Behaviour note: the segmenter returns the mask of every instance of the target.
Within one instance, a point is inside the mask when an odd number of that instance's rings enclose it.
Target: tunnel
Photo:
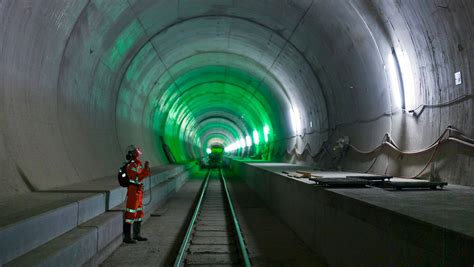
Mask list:
[[[315,254],[322,265],[345,266],[405,266],[409,265],[470,266],[474,263],[473,201],[474,197],[474,71],[474,2],[469,0],[238,0],[72,0],[64,1],[0,0],[0,118],[2,123],[0,139],[1,195],[0,248],[0,265],[25,266],[41,265],[43,247],[69,233],[84,241],[95,228],[95,252],[79,249],[67,265],[112,263],[115,249],[126,251],[117,237],[101,247],[101,227],[94,224],[106,217],[122,231],[121,212],[127,189],[119,187],[115,177],[130,144],[139,146],[154,175],[144,184],[150,195],[149,221],[166,218],[155,211],[185,191],[189,183],[201,184],[205,176],[203,166],[213,146],[221,145],[229,168],[225,171],[240,222],[248,217],[238,207],[246,208],[243,185],[256,195],[255,205],[264,205],[309,252]],[[427,189],[389,190],[368,185],[362,189],[318,189],[329,171],[333,177],[382,176],[396,183],[427,182],[432,186]],[[25,231],[14,249],[6,250],[21,231],[34,226],[52,228],[41,234]],[[75,218],[58,211],[54,218],[40,217],[67,206]],[[378,251],[387,258],[368,253],[364,258],[355,252],[362,248]],[[310,219],[325,226],[319,230],[302,222]],[[363,225],[370,225],[365,236],[354,235]],[[391,246],[381,239],[387,235],[394,239]],[[195,194],[188,192],[189,203],[195,203]],[[282,263],[268,259],[269,266]],[[323,206],[305,207],[308,202]],[[52,260],[49,265],[62,265]]]

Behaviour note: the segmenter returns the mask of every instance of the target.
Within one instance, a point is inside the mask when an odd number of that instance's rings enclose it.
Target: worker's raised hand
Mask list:
[[[149,162],[147,161],[145,161],[145,168],[149,168]]]

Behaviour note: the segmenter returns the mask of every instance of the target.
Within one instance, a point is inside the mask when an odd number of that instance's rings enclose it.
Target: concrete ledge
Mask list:
[[[187,164],[183,165],[166,165],[151,169],[152,174],[151,179],[151,187],[154,187],[168,179],[172,178],[193,167],[193,165],[191,164]],[[146,180],[145,182],[144,180],[144,185],[145,189],[148,189],[150,185],[150,181]]]
[[[7,262],[47,242],[72,229],[84,221],[96,216],[105,211],[105,199],[103,194],[79,193],[80,194],[60,193],[30,193],[6,199],[0,205],[1,212],[0,217],[0,264]]]
[[[145,214],[146,218],[149,218],[151,214],[159,205],[163,203],[168,199],[183,186],[189,177],[189,172],[185,172],[175,176],[170,178],[171,179],[162,180],[160,184],[152,189],[152,200],[150,204],[144,207]],[[149,200],[149,196],[150,194],[148,189],[144,196],[144,203],[147,203]]]
[[[112,241],[118,237],[121,237],[122,235],[123,214],[120,212],[107,212],[79,226],[80,228],[85,227],[92,227],[97,229],[97,246],[98,250],[102,250],[108,246]]]
[[[97,194],[91,196],[91,197],[78,201],[78,223],[76,224],[80,224],[85,222],[105,212],[106,210],[106,195],[102,193]]]
[[[126,196],[127,189],[119,186],[118,182],[115,176],[108,176],[88,181],[51,189],[50,192],[73,192],[77,193],[88,192],[106,193],[106,209],[110,210],[119,205],[123,202]],[[190,164],[176,165],[166,165],[155,167],[151,169],[152,174],[151,179],[147,177],[144,181],[144,186],[146,191],[150,186],[153,187],[169,179],[171,179],[175,176],[193,167],[193,164],[189,163]]]
[[[97,251],[97,229],[90,227],[79,227],[49,242],[6,264],[5,266],[69,266],[78,266],[88,261]]]
[[[123,242],[123,238],[122,235],[120,235],[106,246],[106,247],[98,252],[87,262],[82,265],[82,266],[87,267],[94,267],[98,266],[102,263],[109,257],[111,256],[116,249],[118,249]]]
[[[91,259],[96,253],[105,254],[118,246],[116,240],[121,239],[123,214],[119,212],[104,212],[114,206],[116,210],[122,206],[126,193],[126,189],[119,186],[115,178],[109,177],[56,189],[46,192],[31,193],[10,198],[0,203],[0,210],[5,211],[0,214],[0,265],[5,263],[33,265],[68,265],[62,257],[71,257],[78,261],[71,261],[76,265],[84,263],[83,259],[92,262],[100,262],[101,258],[99,255]],[[181,187],[186,181],[189,175],[188,169],[193,165],[170,165],[152,169],[154,174],[151,179],[147,179],[144,202],[148,202],[150,195],[148,188],[151,181],[152,189],[152,202],[144,208],[148,218],[153,210]],[[85,255],[71,255],[67,247],[74,247],[88,241],[78,237],[75,233],[86,233],[81,228],[95,230],[95,252],[90,256],[90,250],[78,250],[78,254]],[[57,242],[64,243],[65,248],[58,252]],[[36,261],[32,258],[39,256],[51,258]],[[115,245],[110,245],[115,240]]]
[[[150,203],[150,190],[148,189],[144,190],[144,195],[143,200],[144,206],[145,220],[148,219],[152,211],[156,209],[161,203],[163,203],[183,186],[189,177],[189,172],[182,172],[176,176],[167,178],[163,180],[156,186],[152,188],[151,193],[152,198]],[[125,208],[125,202],[122,203],[111,210],[115,211],[123,211]]]
[[[108,212],[94,218],[74,229],[12,261],[7,263],[5,266],[78,266],[87,263],[92,266],[96,266],[108,256],[122,243],[122,226],[123,216],[121,212]]]
[[[330,265],[341,266],[470,266],[474,263],[474,235],[472,206],[474,202],[474,188],[451,185],[444,191],[420,191],[392,192],[377,188],[339,189],[327,189],[309,184],[302,180],[294,179],[281,174],[281,170],[291,170],[295,165],[275,164],[249,164],[244,162],[232,161],[232,172],[239,175],[262,199],[271,210],[284,222],[309,246],[316,252],[324,257]]]
[[[118,188],[111,189],[111,190],[107,192],[107,210],[111,210],[114,207],[120,204],[125,199],[127,191],[127,189],[123,187],[116,187]]]

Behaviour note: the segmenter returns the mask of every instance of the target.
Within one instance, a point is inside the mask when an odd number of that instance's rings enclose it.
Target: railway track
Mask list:
[[[210,169],[205,178],[194,212],[182,243],[177,257],[173,266],[197,266],[201,265],[238,266],[251,266],[243,238],[227,187],[225,178],[221,169]]]

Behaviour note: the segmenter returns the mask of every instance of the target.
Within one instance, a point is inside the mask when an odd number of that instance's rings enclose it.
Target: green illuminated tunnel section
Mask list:
[[[232,133],[223,129],[221,123],[220,125],[216,125],[212,128],[206,131],[201,134],[198,133],[197,135],[200,136],[199,141],[199,143],[204,144],[206,145],[203,147],[209,148],[212,144],[217,143],[223,144],[226,146],[235,142],[240,139],[232,137]],[[219,129],[219,132],[216,131],[216,129]]]
[[[221,119],[214,119],[207,122],[201,123],[200,127],[196,132],[194,141],[203,144],[208,144],[209,138],[214,135],[219,134],[224,140],[223,144],[227,145],[232,143],[239,139],[243,136],[241,132],[239,132],[238,128],[234,126],[231,122]],[[219,129],[219,132],[216,132],[216,129]]]
[[[163,92],[152,114],[154,126],[163,137],[177,161],[183,161],[206,155],[206,149],[217,140],[223,143],[224,147],[228,147],[233,143],[250,138],[254,144],[254,131],[259,137],[260,142],[259,146],[263,145],[265,126],[272,132],[277,124],[276,114],[279,110],[279,103],[273,103],[262,95],[262,90],[269,90],[264,82],[239,69],[216,65],[200,67],[187,72],[166,85],[164,89],[159,90]],[[234,150],[234,154],[240,154],[245,150],[248,156],[262,151],[255,145]],[[219,114],[220,119],[211,119],[215,114]],[[269,142],[273,139],[273,135],[271,135]]]

